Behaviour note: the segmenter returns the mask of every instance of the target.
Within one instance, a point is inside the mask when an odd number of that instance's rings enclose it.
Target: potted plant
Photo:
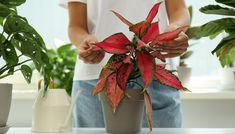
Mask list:
[[[159,9],[160,3],[154,5],[146,19],[146,20],[136,24],[131,23],[118,13],[114,11],[113,12],[121,21],[128,25],[130,30],[135,34],[131,42],[123,33],[118,33],[110,36],[103,41],[95,44],[94,47],[95,50],[102,50],[107,52],[113,54],[106,65],[102,70],[97,84],[92,93],[94,96],[101,92],[100,96],[103,108],[106,130],[109,133],[138,133],[141,128],[141,123],[144,103],[145,101],[148,123],[150,130],[152,130],[152,110],[151,99],[148,93],[148,87],[152,80],[156,80],[164,84],[180,90],[186,90],[176,76],[172,72],[165,69],[165,64],[156,64],[155,58],[165,61],[164,57],[156,47],[162,43],[160,42],[173,40],[181,32],[187,29],[187,26],[178,28],[178,29],[172,32],[168,32],[163,34],[159,34],[158,22],[152,23]],[[133,82],[137,84],[141,87],[136,90],[127,89],[127,84],[131,83]],[[143,80],[143,85],[141,84],[141,80]],[[137,77],[139,81],[136,81]]]
[[[0,23],[1,27],[0,42],[0,59],[5,63],[0,66],[0,80],[8,76],[13,74],[18,71],[21,71],[26,81],[29,83],[31,82],[32,73],[32,69],[28,65],[27,63],[33,62],[37,70],[43,72],[45,89],[47,89],[50,78],[50,71],[48,71],[50,67],[45,45],[41,37],[32,26],[28,23],[27,19],[19,15],[16,8],[25,2],[25,0],[5,0],[0,2]],[[11,84],[0,84],[0,127],[7,127],[6,124],[9,112],[11,102],[12,86]]]
[[[66,89],[67,93],[70,95],[71,95],[72,87],[74,72],[75,65],[76,61],[76,50],[77,49],[73,48],[72,44],[65,44],[56,49],[49,49],[47,50],[47,54],[49,58],[49,63],[50,63],[52,67],[50,75],[52,81],[54,82],[51,82],[50,87],[56,89]],[[43,75],[42,73],[41,75]]]
[[[234,30],[235,22],[235,18],[232,16],[235,16],[235,1],[225,0],[214,0],[219,4],[223,4],[227,6],[225,7],[218,5],[208,5],[200,9],[201,12],[207,14],[221,15],[223,18],[211,21],[205,24],[200,27],[200,31],[198,32],[198,36],[203,37],[216,37],[222,32],[225,36],[219,43],[216,47],[212,52],[212,54],[216,54],[223,68],[221,72],[222,75],[221,80],[223,87],[230,89],[230,88],[234,89],[235,81],[235,69],[233,63],[235,60],[235,28]]]

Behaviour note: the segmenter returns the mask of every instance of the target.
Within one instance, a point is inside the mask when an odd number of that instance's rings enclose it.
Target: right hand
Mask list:
[[[96,64],[100,63],[103,59],[105,55],[105,52],[101,50],[95,51],[93,49],[93,45],[98,42],[96,38],[97,37],[91,36],[93,35],[88,35],[83,41],[82,43],[77,46],[78,50],[79,59],[83,60],[85,63],[92,64]]]

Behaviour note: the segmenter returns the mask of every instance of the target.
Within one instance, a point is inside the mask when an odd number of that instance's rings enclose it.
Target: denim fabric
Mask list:
[[[164,128],[176,128],[181,127],[181,104],[179,91],[173,88],[163,85],[156,81],[153,81],[149,86],[148,90],[152,100],[153,116],[153,127]],[[98,98],[98,96],[93,97],[91,94],[93,88],[96,84],[98,80],[87,80],[85,81],[74,81],[73,85],[72,96],[74,96],[78,90],[82,90],[81,94],[75,106],[73,114],[73,123],[74,127],[104,127],[103,115],[102,112],[101,103]],[[139,85],[133,82],[132,83],[128,83],[127,88],[132,89],[139,89],[140,87]],[[143,120],[143,127],[147,127],[147,124],[146,115]],[[140,78],[135,81],[143,85],[143,80]]]

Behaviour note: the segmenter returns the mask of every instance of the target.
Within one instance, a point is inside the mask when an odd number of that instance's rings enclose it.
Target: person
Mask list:
[[[91,93],[98,80],[99,74],[102,68],[107,62],[111,54],[104,53],[103,51],[95,51],[92,49],[92,45],[97,42],[102,40],[111,35],[118,32],[122,32],[129,37],[133,37],[132,33],[129,31],[128,27],[121,22],[109,11],[112,10],[117,11],[133,23],[139,22],[145,19],[152,6],[158,2],[162,1],[158,14],[160,28],[160,32],[172,31],[181,26],[189,25],[190,19],[187,7],[186,6],[184,0],[64,0],[62,4],[68,8],[69,18],[68,34],[71,41],[76,47],[78,51],[78,57],[75,72],[73,85],[72,96],[75,96],[78,90],[82,90],[79,100],[77,101],[73,115],[73,121],[74,127],[104,127],[104,124],[101,105],[98,96],[93,97]],[[181,107],[179,91],[154,81],[149,85],[149,93],[152,99],[153,115],[153,127],[181,127]],[[177,57],[186,51],[188,46],[188,38],[183,32],[173,41],[167,42],[162,47],[162,52],[166,53],[165,57],[168,58]],[[143,126],[147,127],[146,118],[143,121]],[[135,88],[136,85],[132,84],[131,87]]]

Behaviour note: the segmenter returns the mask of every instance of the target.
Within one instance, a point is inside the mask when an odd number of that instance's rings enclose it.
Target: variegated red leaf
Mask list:
[[[158,51],[156,51],[150,54],[155,58],[157,58],[164,62],[166,62],[164,55],[163,55]]]
[[[129,77],[134,68],[134,67],[133,63],[125,63],[127,64],[122,64],[122,65],[119,69],[117,73],[117,80],[119,87],[123,90],[127,89],[126,88],[126,84]]]
[[[153,128],[152,124],[153,120],[152,122],[152,106],[151,99],[147,91],[144,92],[144,97],[146,109],[147,118],[148,126],[150,130],[151,132],[152,130],[152,126]]]
[[[143,40],[137,39],[137,49],[141,50],[142,48],[146,47],[146,46],[145,42],[141,41]]]
[[[143,51],[137,51],[136,53],[138,64],[138,66],[139,68],[144,81],[145,88],[148,87],[148,86],[152,79],[152,76],[154,72],[154,67],[155,61],[152,55],[147,52]]]
[[[188,28],[188,26],[185,26],[181,27],[173,31],[164,33],[163,34],[159,34],[151,43],[150,46],[154,47],[152,46],[157,45],[161,44],[161,42],[171,41],[172,40],[176,38],[180,33]]]
[[[131,63],[131,57],[134,51],[134,47],[131,47],[130,50],[130,54],[122,61],[125,63]]]
[[[106,85],[106,95],[108,98],[114,111],[115,111],[124,95],[124,91],[120,88],[117,82],[117,75],[118,74],[114,73],[110,75],[107,80]]]
[[[146,19],[148,22],[152,23],[153,20],[156,16],[158,12],[159,8],[161,4],[161,2],[156,4],[155,4],[151,10],[150,11]]]
[[[104,89],[104,88],[106,84],[107,77],[112,73],[114,72],[110,69],[108,68],[103,68],[100,74],[98,83],[97,83],[92,92],[92,95],[95,96]]]
[[[134,32],[135,34],[141,37],[146,33],[148,28],[149,28],[151,24],[147,21],[143,21],[141,22],[131,26],[130,28],[129,26],[130,31]]]
[[[128,49],[126,45],[130,44],[130,42],[128,38],[122,33],[119,33],[115,34],[107,38],[103,41],[95,44],[96,46],[101,48],[105,51],[109,53],[118,54],[123,54],[128,52]]]
[[[131,22],[126,19],[121,15],[118,13],[114,11],[112,11],[121,21],[130,27],[133,25]]]
[[[146,34],[143,36],[141,40],[146,43],[150,42],[150,41],[154,40],[159,33],[159,27],[158,22],[152,24],[151,25],[148,30]]]
[[[161,66],[157,65],[156,68],[154,75],[154,80],[156,80],[165,85],[175,88],[179,90],[181,89],[183,90],[185,89],[182,85],[180,81],[177,77],[178,76],[176,76],[169,71],[165,69]]]

